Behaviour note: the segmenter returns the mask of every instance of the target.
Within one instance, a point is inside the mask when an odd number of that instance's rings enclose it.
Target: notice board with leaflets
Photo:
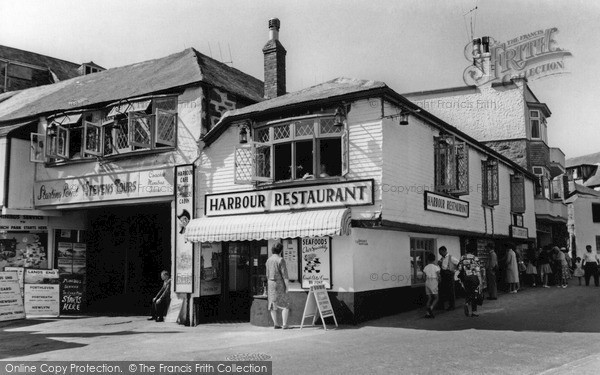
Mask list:
[[[24,279],[25,283],[24,300],[25,313],[27,318],[44,317],[55,317],[59,316],[59,295],[60,297],[59,272],[57,269],[51,270],[44,270],[26,269]]]
[[[0,272],[0,321],[5,321],[25,318],[25,313],[23,304],[23,300],[21,295],[17,272]]]

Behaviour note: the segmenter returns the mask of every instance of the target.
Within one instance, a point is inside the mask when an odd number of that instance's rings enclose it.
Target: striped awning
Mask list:
[[[344,209],[322,210],[259,214],[200,218],[191,220],[186,228],[185,237],[191,242],[211,242],[257,240],[278,239],[302,237],[339,236],[350,234],[351,210],[346,208]]]

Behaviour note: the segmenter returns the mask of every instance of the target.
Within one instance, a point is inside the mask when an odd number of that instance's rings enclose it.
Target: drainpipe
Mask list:
[[[2,178],[3,192],[0,203],[0,207],[7,208],[8,202],[8,190],[9,186],[8,182],[9,178],[10,156],[10,140],[7,136],[0,139],[0,144],[4,142],[4,155],[3,155],[5,162],[4,168],[4,172],[2,176],[0,176]]]

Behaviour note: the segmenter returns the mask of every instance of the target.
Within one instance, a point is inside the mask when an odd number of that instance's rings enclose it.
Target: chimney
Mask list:
[[[270,39],[263,48],[264,60],[264,97],[269,99],[286,94],[286,73],[285,62],[286,50],[279,41],[279,36],[280,22],[278,18],[269,19],[269,35]]]

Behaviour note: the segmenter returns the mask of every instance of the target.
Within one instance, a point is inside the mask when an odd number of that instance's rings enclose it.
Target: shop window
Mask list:
[[[484,205],[493,206],[499,204],[499,195],[498,172],[498,160],[494,159],[488,158],[488,160],[482,162],[482,199]]]
[[[511,197],[511,211],[514,213],[524,213],[526,208],[525,189],[525,179],[523,175],[519,174],[515,174],[510,176],[511,190],[510,189]]]
[[[435,191],[459,196],[469,194],[468,154],[468,147],[465,142],[457,140],[454,136],[446,135],[434,138],[435,187]]]
[[[594,223],[600,223],[600,204],[596,203],[592,203],[592,218]]]
[[[257,181],[275,182],[284,181],[309,180],[345,176],[348,172],[348,140],[347,129],[343,126],[335,126],[333,116],[319,116],[269,125],[259,125],[253,132],[253,142],[235,147],[235,183],[251,183]]]
[[[423,270],[427,264],[427,255],[431,253],[435,255],[435,239],[417,238],[411,238],[410,241],[411,273],[411,285],[420,285],[425,282]]]

